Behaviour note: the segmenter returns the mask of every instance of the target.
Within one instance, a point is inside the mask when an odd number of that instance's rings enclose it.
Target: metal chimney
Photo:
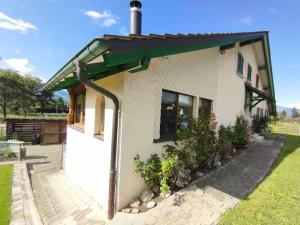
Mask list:
[[[142,16],[142,10],[141,12],[142,3],[138,0],[131,0],[130,5],[131,9],[130,22],[130,34],[137,35],[141,35]]]

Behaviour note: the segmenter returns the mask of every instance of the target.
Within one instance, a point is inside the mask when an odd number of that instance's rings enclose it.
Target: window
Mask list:
[[[247,81],[251,81],[252,72],[252,68],[250,64],[248,64],[247,78]]]
[[[105,114],[105,97],[103,96],[98,96],[96,100],[96,107],[95,122],[95,135],[101,135],[99,136],[104,137],[104,132]]]
[[[265,117],[268,117],[268,110],[265,110]]]
[[[246,112],[248,110],[251,114],[251,104],[252,92],[251,92],[247,89],[246,88],[245,95],[245,103],[244,108]]]
[[[207,99],[201,98],[200,97],[199,106],[199,117],[206,117],[210,115],[212,106],[212,101]]]
[[[78,93],[74,95],[74,106],[75,108],[74,123],[80,126],[84,126],[85,116],[85,93]]]
[[[259,75],[256,75],[256,88],[259,88]]]
[[[258,106],[257,109],[256,115],[259,119],[260,115],[260,108]]]
[[[80,83],[74,86],[73,86],[69,89],[68,89],[70,97],[70,104],[68,117],[67,117],[69,126],[70,125],[75,124],[75,125],[81,127],[79,128],[83,128],[85,119],[85,102],[86,94],[85,96],[86,90],[85,86]]]
[[[169,91],[163,90],[162,93],[161,111],[160,134],[160,139],[167,138],[175,138],[177,130],[180,126],[187,126],[188,122],[188,117],[192,116],[193,102],[193,97],[191,96],[181,94]]]
[[[238,62],[237,67],[237,71],[241,76],[243,73],[243,69],[244,59],[242,54],[240,53],[238,53]]]

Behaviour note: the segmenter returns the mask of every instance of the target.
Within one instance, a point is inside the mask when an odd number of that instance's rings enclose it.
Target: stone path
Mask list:
[[[113,221],[105,221],[101,207],[81,189],[68,180],[61,170],[61,146],[31,146],[28,150],[28,168],[31,173],[33,191],[42,221],[44,225],[64,225],[81,224],[88,225],[92,224],[121,225],[146,225],[150,224],[163,225],[194,225],[217,224],[222,214],[227,210],[237,205],[240,200],[248,195],[259,183],[266,176],[280,151],[281,141],[267,141],[262,143],[251,145],[249,149],[223,167],[194,182],[186,188],[160,203],[156,208],[152,209],[145,213],[137,214],[133,214],[117,213]],[[174,205],[176,198],[179,205]]]
[[[104,224],[103,220],[104,216],[102,213],[103,211],[97,202],[90,197],[83,191],[68,180],[61,170],[52,170],[50,171],[34,172],[32,175],[32,185],[34,194],[44,225],[52,224],[63,225],[70,225],[74,224],[81,225]]]
[[[81,225],[104,224],[103,211],[97,202],[86,194],[85,192],[75,185],[66,177],[61,169],[62,160],[61,159],[61,155],[64,149],[61,145],[50,145],[46,146],[27,146],[27,165],[31,175],[32,187],[35,198],[42,221],[44,225],[70,225],[74,224]]]
[[[133,215],[133,214],[117,213],[111,224],[116,225],[206,225],[217,224],[222,214],[227,210],[234,207],[239,203],[240,199],[245,198],[264,178],[268,174],[280,151],[282,141],[266,141],[261,143],[251,145],[249,149],[223,167],[194,182],[186,188],[165,200],[155,208],[145,213]],[[174,205],[175,202],[180,202],[178,206]]]
[[[42,225],[41,219],[38,211],[32,191],[30,184],[30,182],[27,171],[25,162],[21,162],[13,162],[13,176],[12,195],[11,216],[10,221],[10,225],[26,225],[24,224],[33,225]]]

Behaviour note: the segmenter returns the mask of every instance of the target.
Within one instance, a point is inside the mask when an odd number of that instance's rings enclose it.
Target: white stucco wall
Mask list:
[[[136,154],[140,154],[142,160],[148,159],[151,154],[156,153],[161,154],[164,145],[172,142],[153,143],[153,139],[159,139],[161,102],[162,88],[188,95],[194,96],[194,115],[197,115],[199,97],[213,100],[213,111],[216,115],[219,124],[233,124],[237,114],[244,112],[245,89],[244,84],[247,74],[247,66],[249,62],[253,68],[252,77],[252,83],[255,87],[257,68],[255,53],[250,45],[245,47],[228,50],[222,56],[219,52],[219,48],[215,48],[152,59],[150,65],[147,70],[132,74],[128,72],[115,75],[96,82],[102,86],[114,92],[119,97],[121,104],[118,169],[117,196],[118,209],[125,206],[133,198],[138,196],[145,189],[144,181],[138,176],[133,174],[135,166],[133,159]],[[85,129],[83,133],[68,127],[67,140],[66,174],[75,182],[82,187],[107,210],[111,138],[113,103],[106,98],[105,122],[105,134],[104,142],[94,137],[95,119],[95,109],[97,94],[93,91],[87,88]],[[244,69],[244,77],[238,76],[236,71],[237,67],[237,54],[239,50],[245,58]],[[266,102],[261,102],[258,107],[266,109]],[[254,114],[257,109],[253,109]]]
[[[65,170],[66,175],[76,184],[83,188],[89,195],[97,200],[105,210],[107,210],[108,202],[109,174],[110,163],[111,145],[113,110],[114,105],[110,99],[105,98],[105,121],[104,138],[102,141],[94,136],[95,132],[95,123],[98,118],[95,117],[96,111],[95,112],[96,99],[99,94],[87,87],[86,94],[86,101],[85,120],[84,131],[78,131],[71,126],[67,128],[67,140]],[[96,82],[116,94],[122,100],[123,86],[123,74],[118,74]]]
[[[252,82],[255,87],[256,76],[258,67],[256,62],[255,53],[250,45],[245,47],[228,50],[224,55],[219,54],[219,48],[214,48],[171,56],[153,59],[148,70],[133,74],[127,73],[125,76],[123,106],[122,111],[124,115],[122,123],[123,123],[120,157],[119,180],[119,207],[125,206],[132,198],[137,197],[145,187],[143,180],[138,176],[133,173],[135,167],[133,159],[136,154],[140,154],[141,158],[145,160],[149,158],[150,154],[156,153],[161,154],[164,145],[169,142],[157,143],[153,143],[153,139],[159,139],[161,101],[162,89],[165,89],[194,96],[194,112],[197,112],[199,97],[213,100],[213,112],[216,113],[218,123],[227,125],[234,124],[237,115],[244,112],[245,89],[244,82],[247,78],[247,67],[249,62],[253,69],[252,76]],[[244,66],[244,77],[238,76],[236,71],[237,67],[237,54],[238,50],[242,53],[245,61]],[[266,105],[263,101],[258,106],[265,109]],[[251,120],[250,114],[247,118]]]

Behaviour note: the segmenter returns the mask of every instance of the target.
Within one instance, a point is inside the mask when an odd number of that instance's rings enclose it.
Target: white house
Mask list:
[[[70,94],[70,112],[68,118],[65,174],[108,210],[108,215],[111,219],[115,211],[128,204],[131,199],[139,195],[145,188],[143,180],[134,174],[134,156],[139,153],[142,159],[147,159],[151,153],[162,153],[162,146],[175,139],[177,124],[181,122],[176,119],[178,113],[196,116],[211,112],[215,113],[219,124],[233,124],[237,115],[241,113],[245,114],[250,121],[256,115],[276,115],[275,100],[268,31],[244,33],[156,35],[152,34],[145,36],[139,34],[124,36],[105,35],[101,38],[94,39],[77,54],[47,82],[43,89],[53,91],[67,88]],[[137,1],[131,1],[133,21],[139,19],[141,4]]]

